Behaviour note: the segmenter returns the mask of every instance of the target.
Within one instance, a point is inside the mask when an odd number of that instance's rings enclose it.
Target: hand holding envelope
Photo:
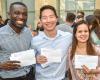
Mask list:
[[[21,66],[17,63],[21,63],[18,61],[5,61],[7,62],[0,63],[0,69],[5,70],[10,70],[17,69]]]
[[[12,53],[10,57],[10,60],[13,60],[20,61],[20,65],[22,66],[26,66],[31,65],[36,63],[34,50],[32,49],[30,50],[28,50],[15,53]]]
[[[74,65],[75,63],[75,68],[82,69],[83,64],[84,65],[88,67],[90,69],[96,69],[96,68],[98,65],[98,56],[94,56],[86,55],[75,55],[75,61]]]
[[[46,67],[51,63],[60,63],[61,61],[62,55],[62,51],[59,49],[54,49],[42,48],[41,51],[41,55],[45,56],[47,58],[47,62],[43,64],[42,65],[41,63],[42,67]]]
[[[100,67],[98,67],[98,56],[95,56],[91,55],[93,56],[89,55],[75,55],[75,68],[78,69],[82,69],[83,72],[89,80],[99,80],[97,79],[96,79],[98,74],[100,74]],[[81,76],[79,76],[81,74],[76,74],[81,78]],[[82,80],[84,80],[83,78]]]
[[[42,64],[47,62],[47,58],[46,57],[42,55],[38,55],[36,58],[36,62],[39,64]]]

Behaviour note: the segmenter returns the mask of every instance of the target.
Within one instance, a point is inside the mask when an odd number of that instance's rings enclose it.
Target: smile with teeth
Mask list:
[[[82,39],[86,39],[86,37],[84,36],[79,37]]]
[[[23,24],[23,21],[15,21],[19,24]]]

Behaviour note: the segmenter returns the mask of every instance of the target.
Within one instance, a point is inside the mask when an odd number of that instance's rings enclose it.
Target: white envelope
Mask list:
[[[60,63],[61,61],[62,56],[62,52],[61,49],[54,49],[42,48],[41,51],[41,55],[43,55],[47,57],[48,62],[43,64],[42,63],[42,67],[46,67],[47,66],[51,63],[55,62],[56,63]]]
[[[98,65],[98,56],[94,56],[86,55],[75,55],[75,61],[74,65],[75,63],[75,68],[82,69],[82,65],[86,65],[89,69],[96,69],[96,68]]]
[[[16,60],[21,62],[20,65],[22,66],[26,66],[34,64],[36,64],[35,54],[33,49],[29,50],[28,50],[15,53],[12,53],[10,57],[10,60]]]

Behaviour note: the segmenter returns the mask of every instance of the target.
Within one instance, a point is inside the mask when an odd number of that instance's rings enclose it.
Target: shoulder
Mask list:
[[[64,24],[60,24],[56,26],[58,27],[62,26],[60,27],[64,26],[67,26],[65,23]]]
[[[41,31],[39,31],[38,35],[34,36],[32,39],[32,41],[37,41],[42,39],[44,35],[45,34]]]
[[[67,44],[65,45],[70,45],[72,42],[72,33],[68,32],[64,32],[59,30],[58,33],[59,31],[59,39],[64,42]]]
[[[6,25],[0,28],[0,34],[7,33],[8,31],[8,26]]]
[[[44,37],[43,32],[39,32],[38,35],[34,36],[31,41],[31,47],[38,46],[39,48],[40,44],[43,44],[44,43],[46,39]]]
[[[30,29],[26,27],[24,27],[23,34],[28,35],[26,36],[31,36],[32,38],[32,33]]]
[[[67,36],[68,38],[68,36],[72,37],[72,33],[68,32],[63,32],[65,31],[58,30],[58,33],[63,36]]]
[[[4,29],[8,27],[8,25],[6,25],[0,28],[0,32],[2,30],[6,30]]]
[[[31,33],[31,30],[29,28],[25,27],[24,26],[24,31],[27,32]]]
[[[67,27],[66,26],[68,25],[64,24],[59,24],[58,26],[57,24],[57,29],[62,30],[62,29],[66,29]]]
[[[66,24],[59,24],[58,26],[57,24],[57,29],[61,30],[64,29],[68,28],[68,25]]]

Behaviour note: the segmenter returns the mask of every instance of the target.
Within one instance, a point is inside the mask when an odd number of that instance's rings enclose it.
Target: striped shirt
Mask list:
[[[30,48],[30,44],[32,37],[30,30],[25,27],[25,29],[24,27],[20,34],[17,34],[8,24],[4,26],[5,27],[0,28],[0,62],[4,62],[8,60],[9,60],[9,58],[11,54],[11,53],[15,53],[16,52],[28,50]],[[29,71],[30,70],[30,66],[25,66],[27,67],[22,67],[18,69],[14,70],[6,71],[8,70],[1,70],[0,73],[0,77],[5,78],[11,78],[18,77],[26,75]]]

